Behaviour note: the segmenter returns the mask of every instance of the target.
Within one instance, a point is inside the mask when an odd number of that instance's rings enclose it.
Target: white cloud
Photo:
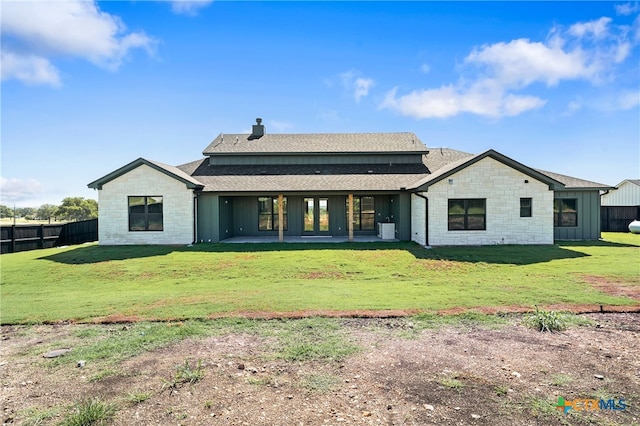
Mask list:
[[[609,25],[612,21],[612,19],[608,17],[602,17],[597,20],[577,23],[569,27],[568,32],[572,36],[580,38],[590,36],[599,39],[606,37],[609,33]]]
[[[30,85],[41,84],[51,85],[55,87],[60,86],[60,77],[56,68],[45,58],[34,55],[21,55],[9,52],[2,51],[0,55],[2,64],[1,75],[2,80],[16,79]]]
[[[402,95],[397,95],[397,88],[390,91],[378,108],[396,110],[402,114],[416,118],[444,118],[466,113],[495,118],[518,115],[527,111],[543,107],[548,101],[539,97],[519,93],[535,83],[541,83],[549,87],[554,87],[565,81],[582,79],[596,85],[613,78],[616,65],[628,58],[635,42],[628,27],[612,25],[611,18],[604,17],[593,21],[577,23],[564,30],[558,27],[552,29],[547,40],[543,42],[520,39],[475,47],[464,60],[462,71],[467,74],[472,72],[476,77],[461,76],[457,84],[445,84],[438,88],[418,89]]]
[[[8,206],[36,199],[42,195],[44,191],[43,185],[38,181],[34,179],[20,179],[0,177],[0,203]]]
[[[354,83],[354,97],[357,103],[361,98],[368,95],[370,89],[374,84],[374,80],[367,78],[357,78]]]
[[[617,109],[622,110],[627,110],[631,109],[640,105],[640,91],[629,91],[619,95],[616,103]]]
[[[190,16],[196,16],[201,9],[206,7],[211,4],[213,0],[176,0],[171,2],[172,10],[174,13],[179,14]]]
[[[555,85],[562,79],[590,78],[598,71],[588,64],[584,57],[584,53],[580,50],[566,52],[557,47],[551,47],[539,42],[532,42],[526,39],[520,39],[505,43],[497,43],[476,49],[464,59],[466,63],[484,66],[507,87],[523,87],[539,81],[551,86]]]
[[[5,54],[18,59],[23,66],[30,64],[34,70],[48,69],[47,75],[59,75],[51,61],[51,57],[62,56],[78,57],[110,70],[117,70],[131,50],[139,48],[152,52],[155,42],[143,32],[127,32],[126,27],[119,17],[100,11],[96,3],[92,1],[71,0],[69,1],[35,2],[28,1],[20,2],[3,2],[1,20],[3,43],[2,49]],[[56,80],[52,78],[41,78],[42,84],[53,84]],[[8,77],[30,81],[15,74],[9,74]]]
[[[359,77],[360,73],[354,70],[351,70],[340,74],[338,74],[344,88],[350,92],[352,92],[355,101],[358,102],[360,101],[362,97],[368,96],[370,88],[375,85],[374,79]]]
[[[623,15],[627,16],[637,12],[640,10],[640,6],[638,2],[633,3],[635,4],[628,3],[624,4],[618,4],[614,5],[615,10],[618,15]]]
[[[539,108],[545,105],[546,101],[537,97],[508,94],[503,93],[499,88],[492,88],[482,82],[467,89],[462,89],[449,85],[435,89],[419,90],[403,96],[396,98],[396,88],[390,91],[380,106],[381,109],[394,109],[404,115],[416,118],[447,118],[463,113],[470,113],[491,118],[497,118],[505,116],[514,116],[531,109]]]

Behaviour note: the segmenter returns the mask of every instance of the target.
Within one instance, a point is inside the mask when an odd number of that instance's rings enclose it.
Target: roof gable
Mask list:
[[[459,158],[459,159],[441,167],[428,176],[420,180],[407,189],[421,190],[428,191],[428,187],[454,174],[463,169],[472,165],[485,158],[489,157],[530,177],[546,184],[553,190],[565,187],[563,183],[551,177],[514,160],[494,150],[491,149],[480,154]]]
[[[197,180],[188,174],[176,167],[153,161],[142,158],[138,158],[130,163],[86,185],[90,188],[101,190],[103,185],[125,174],[142,165],[146,165],[160,172],[185,184],[187,188],[194,189],[199,189],[204,186]]]

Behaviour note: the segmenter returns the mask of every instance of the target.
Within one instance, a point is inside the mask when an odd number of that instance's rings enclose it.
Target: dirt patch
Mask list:
[[[598,290],[613,296],[624,297],[629,297],[640,301],[640,278],[635,282],[624,282],[614,281],[610,278],[596,275],[581,274],[580,276],[582,280],[596,288]]]
[[[72,403],[94,396],[118,405],[113,425],[175,424],[180,425],[493,425],[536,425],[577,424],[638,425],[640,417],[640,315],[631,313],[586,314],[592,325],[571,328],[563,333],[541,333],[521,326],[519,317],[511,316],[508,324],[492,330],[478,326],[419,331],[409,318],[352,318],[335,320],[349,341],[359,346],[361,351],[340,361],[318,361],[294,362],[275,359],[270,351],[274,342],[255,335],[238,332],[180,342],[125,360],[102,378],[92,362],[79,369],[72,353],[65,355],[72,361],[56,365],[41,355],[58,342],[69,342],[95,325],[66,324],[38,326],[3,326],[0,354],[2,385],[0,392],[3,424],[22,424],[37,412],[53,412],[42,424],[58,424]],[[602,410],[564,414],[554,406],[560,396],[568,400],[584,398],[625,400],[625,410]],[[168,389],[166,384],[185,361],[193,366],[202,361],[203,379]]]

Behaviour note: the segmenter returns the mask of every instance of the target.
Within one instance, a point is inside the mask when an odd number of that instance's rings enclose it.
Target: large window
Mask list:
[[[163,231],[163,196],[128,196],[129,220],[129,231]]]
[[[486,199],[448,199],[448,230],[486,230]]]
[[[280,205],[279,207],[278,197],[258,197],[258,206],[259,222],[258,227],[259,231],[267,231],[278,230],[279,218],[278,220]],[[287,230],[287,198],[283,196],[283,219],[284,225],[283,230]]]
[[[554,199],[554,227],[574,227],[578,226],[577,207],[577,199]]]
[[[354,220],[353,229],[356,230],[375,230],[375,201],[373,196],[353,196],[353,222]],[[347,198],[347,222],[348,220],[348,200]]]
[[[532,199],[530,198],[520,198],[520,217],[532,217]]]

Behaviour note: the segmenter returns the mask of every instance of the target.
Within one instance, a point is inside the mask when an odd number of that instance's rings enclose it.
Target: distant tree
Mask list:
[[[13,218],[14,213],[13,208],[9,208],[9,207],[4,205],[0,205],[0,218]]]
[[[36,218],[40,220],[48,220],[49,223],[51,223],[51,219],[55,217],[59,207],[51,204],[43,204],[38,209],[36,214]]]
[[[98,214],[98,202],[92,199],[85,199],[82,197],[68,197],[63,199],[62,203],[58,208],[55,214],[57,218],[70,221],[77,221],[97,218]]]
[[[16,209],[15,213],[17,217],[22,218],[28,219],[30,220],[35,219],[37,211],[37,209],[32,207],[23,207],[19,208],[16,208]]]

